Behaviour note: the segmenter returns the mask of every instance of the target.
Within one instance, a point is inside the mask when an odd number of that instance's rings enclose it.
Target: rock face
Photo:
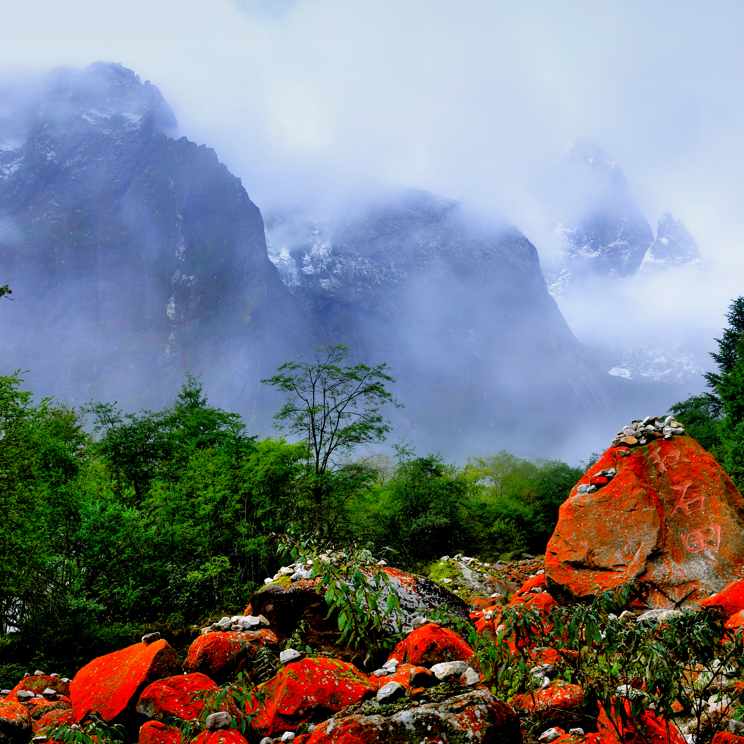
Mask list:
[[[322,594],[317,592],[317,582],[309,578],[291,582],[287,577],[265,586],[252,596],[250,602],[251,613],[265,616],[281,641],[289,638],[301,626],[303,643],[335,653],[345,653],[336,645],[340,636],[336,616],[328,617],[328,607]],[[391,585],[397,590],[404,626],[409,627],[415,617],[445,606],[464,621],[469,619],[468,606],[462,599],[428,578],[387,567],[383,569],[388,576]],[[388,593],[384,588],[380,601],[383,606]]]
[[[246,703],[246,712],[258,714],[256,728],[265,736],[273,737],[295,728],[302,722],[320,721],[348,706],[359,702],[363,697],[377,692],[377,686],[351,664],[331,659],[313,658],[298,660],[284,668],[273,678],[259,687],[259,694],[265,698],[265,705]]]
[[[271,630],[263,629],[255,631],[215,633],[201,635],[190,645],[184,667],[187,671],[201,673],[220,683],[236,676],[239,672],[244,671],[250,674],[253,661],[259,648],[265,646],[274,651],[278,651],[278,638]]]
[[[554,175],[553,210],[558,221],[555,229],[562,241],[562,252],[550,275],[551,292],[561,295],[572,285],[592,277],[624,277],[634,274],[640,267],[644,256],[654,240],[652,230],[633,198],[621,167],[592,141],[583,139],[573,144],[565,161]]]
[[[137,705],[137,711],[148,718],[160,720],[170,717],[179,718],[183,720],[190,720],[198,718],[204,707],[204,703],[197,693],[216,689],[216,683],[204,674],[196,673],[173,676],[155,681],[146,687],[140,696]]]
[[[697,605],[699,601],[720,590],[738,571],[744,559],[744,500],[727,475],[709,453],[686,434],[627,448],[624,444],[610,448],[582,478],[560,509],[558,524],[546,550],[547,587],[552,595],[563,601],[590,597],[598,592],[635,581],[642,582],[648,591],[647,602],[651,608],[678,608]],[[589,493],[593,477],[600,471],[613,469],[617,473],[608,483]]]
[[[78,671],[70,685],[74,722],[79,722],[94,711],[108,722],[121,722],[129,717],[133,712],[140,694],[148,684],[158,679],[175,675],[179,672],[178,656],[173,648],[163,639],[148,645],[138,643],[113,653],[95,659]]]
[[[320,725],[307,740],[307,744],[344,744],[348,742],[363,742],[367,744],[386,744],[391,741],[403,744],[418,744],[423,741],[443,741],[461,744],[521,744],[522,740],[518,719],[510,707],[497,699],[484,687],[463,694],[454,696],[441,703],[426,703],[390,714],[377,711],[373,704],[367,704],[366,709],[358,713],[338,716]]]
[[[328,343],[345,342],[360,358],[388,361],[398,382],[397,394],[407,407],[398,426],[407,426],[421,446],[452,451],[453,444],[470,431],[480,447],[502,447],[529,432],[523,446],[535,447],[538,440],[549,446],[552,426],[562,429],[566,421],[605,405],[610,394],[604,377],[578,344],[547,291],[536,249],[520,231],[508,224],[489,222],[468,212],[460,203],[412,190],[350,208],[343,218],[317,219],[290,212],[267,217],[269,252],[289,290],[301,301],[313,325]]]
[[[304,315],[283,285],[267,256],[262,217],[241,184],[218,160],[214,151],[183,138],[172,139],[177,122],[157,88],[119,65],[98,63],[82,70],[58,69],[46,76],[32,95],[5,93],[3,118],[0,122],[0,275],[14,290],[14,303],[6,303],[0,337],[4,352],[3,370],[30,369],[34,387],[72,402],[116,398],[126,406],[150,401],[171,398],[185,368],[204,373],[208,386],[225,392],[227,408],[241,396],[241,411],[254,406],[261,376],[303,348]],[[218,383],[238,367],[243,371],[232,390]]]
[[[389,658],[405,663],[428,667],[438,663],[459,660],[467,661],[475,655],[474,650],[457,634],[434,623],[429,623],[413,631],[395,647]]]
[[[659,220],[656,239],[649,248],[643,259],[640,269],[644,271],[654,271],[671,266],[678,266],[690,264],[703,264],[698,247],[694,239],[684,226],[681,221],[675,220],[670,213],[665,213]]]
[[[29,713],[23,705],[14,701],[0,701],[0,741],[3,744],[26,744],[29,740],[31,736],[32,725]]]

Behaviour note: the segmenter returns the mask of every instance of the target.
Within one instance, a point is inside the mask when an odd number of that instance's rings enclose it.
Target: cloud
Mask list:
[[[721,327],[728,301],[742,291],[736,278],[744,268],[744,178],[744,149],[740,132],[744,103],[738,78],[744,63],[744,50],[738,38],[744,15],[741,3],[651,0],[601,4],[593,0],[529,0],[519,3],[498,0],[224,0],[134,0],[126,4],[79,0],[27,0],[4,9],[4,44],[0,52],[1,77],[63,64],[81,66],[100,59],[120,62],[159,86],[178,118],[182,134],[213,147],[262,208],[286,202],[345,199],[350,192],[383,184],[427,189],[447,197],[466,198],[484,210],[502,213],[532,238],[544,258],[555,248],[532,186],[578,136],[592,138],[622,165],[634,196],[653,227],[667,210],[685,222],[711,266],[705,284],[682,280],[653,313],[687,323]],[[579,329],[588,308],[565,308],[569,322]]]

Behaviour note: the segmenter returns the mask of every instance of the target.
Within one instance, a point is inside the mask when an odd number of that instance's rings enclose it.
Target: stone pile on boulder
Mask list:
[[[634,582],[645,589],[648,609],[696,607],[699,601],[722,589],[727,582],[737,577],[744,563],[744,499],[712,455],[695,442],[676,421],[649,418],[633,424],[635,435],[628,434],[629,426],[578,483],[560,509],[558,524],[546,550],[547,590],[561,602],[581,601],[603,591]],[[615,475],[599,488],[594,488],[597,477],[610,472]]]

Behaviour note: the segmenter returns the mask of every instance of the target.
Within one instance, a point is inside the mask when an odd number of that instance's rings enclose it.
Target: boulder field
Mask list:
[[[380,565],[400,597],[401,613],[382,627],[399,639],[363,659],[339,643],[338,618],[329,612],[309,562],[284,567],[252,596],[243,616],[224,617],[204,628],[182,657],[157,632],[128,647],[92,660],[70,680],[38,671],[0,693],[0,744],[52,743],[108,744],[106,725],[122,724],[126,744],[385,744],[696,744],[695,735],[672,715],[668,721],[651,706],[630,705],[645,693],[637,681],[611,692],[610,704],[599,704],[591,689],[559,677],[557,670],[583,652],[539,645],[530,639],[529,628],[558,628],[558,613],[601,592],[633,583],[640,589],[621,616],[607,615],[605,623],[664,623],[667,617],[712,612],[727,638],[744,627],[744,500],[714,459],[674,422],[651,420],[623,428],[612,446],[582,477],[563,506],[544,559],[531,557],[508,564],[491,564],[460,555],[442,557],[428,579]],[[744,744],[744,727],[714,694],[704,705],[718,728],[711,744]],[[488,675],[488,659],[496,655],[507,661],[501,671],[522,668],[531,682],[506,694]],[[735,674],[719,691],[744,693],[741,659],[731,659],[719,668]],[[700,710],[674,702],[682,717],[701,716]],[[437,614],[445,607],[450,615],[446,623]],[[700,670],[693,670],[696,685],[704,678]],[[577,648],[590,642],[582,634]]]

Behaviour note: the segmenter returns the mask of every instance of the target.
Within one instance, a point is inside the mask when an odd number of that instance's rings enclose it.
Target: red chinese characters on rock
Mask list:
[[[670,440],[657,439],[644,446],[634,447],[625,455],[617,448],[609,448],[575,488],[560,510],[558,524],[546,550],[546,570],[550,594],[563,603],[587,598],[630,582],[643,582],[648,606],[653,608],[694,607],[702,598],[720,590],[744,563],[744,500],[716,459],[686,434]],[[578,488],[600,469],[616,468],[613,480],[594,493]]]
[[[686,550],[691,553],[695,553],[704,550],[709,550],[718,551],[721,541],[721,529],[720,525],[711,525],[700,529],[691,531],[685,534],[680,534],[680,537]]]

